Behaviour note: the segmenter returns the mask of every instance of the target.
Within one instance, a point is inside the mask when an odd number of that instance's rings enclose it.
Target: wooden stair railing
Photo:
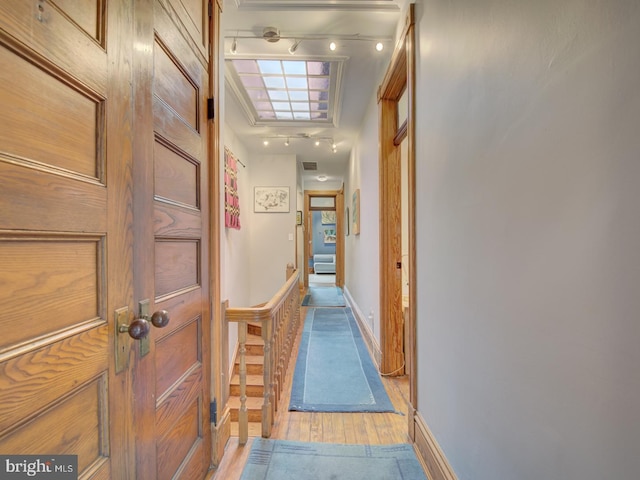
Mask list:
[[[261,334],[264,341],[264,363],[263,380],[264,390],[261,421],[262,425],[262,437],[266,438],[270,437],[275,415],[281,395],[285,376],[300,318],[300,296],[298,271],[288,267],[287,272],[288,279],[270,301],[260,307],[240,308],[226,308],[224,314],[226,321],[238,323],[238,339],[240,406],[238,418],[239,442],[242,446],[248,441],[248,413],[246,404],[247,396],[246,390],[247,386],[246,343],[249,323],[259,323],[261,327]]]

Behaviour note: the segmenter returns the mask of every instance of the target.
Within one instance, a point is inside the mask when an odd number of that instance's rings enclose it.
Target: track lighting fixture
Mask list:
[[[294,55],[301,41],[300,40],[296,40],[289,48],[288,50],[291,55]]]

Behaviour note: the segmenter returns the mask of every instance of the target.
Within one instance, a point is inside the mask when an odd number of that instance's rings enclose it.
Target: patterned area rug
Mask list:
[[[428,480],[418,461],[411,445],[407,444],[379,445],[353,445],[297,442],[256,438],[253,442],[247,463],[242,473],[241,480],[411,480]]]
[[[370,357],[352,313],[349,308],[314,308],[307,312],[294,374],[289,411],[347,412],[395,412],[394,408],[381,381],[379,374]]]

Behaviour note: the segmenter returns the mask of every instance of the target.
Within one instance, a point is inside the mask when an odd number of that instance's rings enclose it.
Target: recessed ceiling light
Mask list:
[[[315,146],[319,146],[320,145],[320,141],[318,140],[315,141]]]
[[[377,51],[382,51],[384,47],[382,43],[380,42],[378,42],[375,47]]]
[[[320,175],[316,177],[318,181],[323,182],[327,181],[328,179],[329,178],[325,175]]]
[[[265,139],[263,142],[263,144],[264,146],[268,146],[269,144],[269,140]]]
[[[335,42],[331,42],[329,46],[329,47],[331,51],[335,51],[336,50],[336,46]]]

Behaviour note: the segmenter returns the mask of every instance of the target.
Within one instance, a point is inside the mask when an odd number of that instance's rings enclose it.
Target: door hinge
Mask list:
[[[209,120],[214,119],[214,100],[213,98],[209,98],[208,100],[207,98],[207,119]]]
[[[210,423],[215,424],[213,425],[217,426],[217,400],[214,398],[212,402],[210,404]]]

